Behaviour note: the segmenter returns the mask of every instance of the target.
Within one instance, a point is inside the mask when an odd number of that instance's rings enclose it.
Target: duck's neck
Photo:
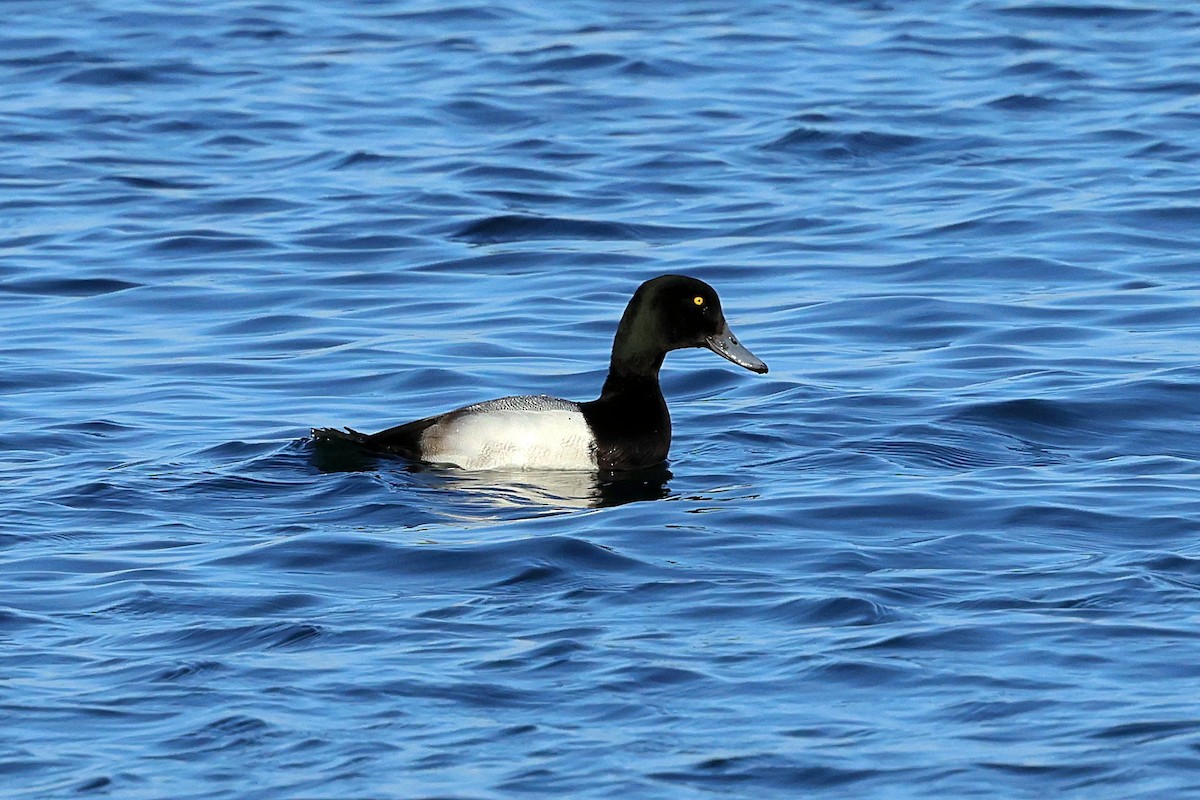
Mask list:
[[[665,355],[661,350],[642,352],[621,347],[621,339],[618,335],[609,371],[595,405],[604,407],[625,426],[631,429],[658,431],[667,431],[668,440],[670,427],[669,414],[659,381],[659,374]]]
[[[636,294],[623,314],[614,338],[609,372],[602,391],[601,397],[633,388],[640,388],[645,384],[652,384],[657,391],[659,373],[666,353],[652,326],[651,314],[643,312],[643,298]]]
[[[651,377],[614,374],[610,372],[605,381],[598,399],[603,400],[642,398],[653,401],[662,402],[662,394],[658,379],[657,372]]]
[[[601,397],[631,392],[661,394],[659,387],[659,374],[665,354],[660,353],[655,356],[640,360],[632,361],[628,358],[618,359],[614,357],[610,364],[610,368],[601,392]]]

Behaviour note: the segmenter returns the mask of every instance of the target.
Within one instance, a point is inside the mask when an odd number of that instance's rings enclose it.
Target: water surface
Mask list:
[[[1200,342],[1196,164],[1200,158],[1200,13],[1183,3],[987,0],[815,3],[303,3],[50,3],[8,2],[0,47],[0,332],[0,475],[0,780],[11,798],[502,797],[1180,797],[1200,791]],[[586,401],[598,393],[618,315],[640,281],[668,271],[696,275],[717,287],[735,331],[772,369],[756,377],[700,350],[671,354],[663,375],[676,432],[668,471],[628,481],[546,474],[468,475],[364,458],[321,459],[304,437],[313,424],[375,429],[497,395],[543,392]]]

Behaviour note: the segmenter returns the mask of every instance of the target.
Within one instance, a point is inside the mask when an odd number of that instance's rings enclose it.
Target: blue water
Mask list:
[[[10,798],[549,797],[1174,798],[1200,794],[1200,7],[1142,0],[831,2],[304,3],[11,1],[0,38],[0,476],[0,785]],[[584,400],[598,393],[616,320],[638,282],[666,271],[692,274],[716,285],[736,333],[772,370],[758,377],[699,350],[670,355],[663,377],[676,428],[669,473],[628,482],[583,475],[467,475],[313,452],[310,425],[375,429],[497,395],[543,392]]]

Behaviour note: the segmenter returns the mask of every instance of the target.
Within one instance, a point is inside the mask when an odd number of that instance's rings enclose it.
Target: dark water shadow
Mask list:
[[[351,441],[309,440],[303,442],[311,452],[311,464],[323,473],[351,473],[358,472],[387,473],[391,479],[386,482],[398,489],[408,486],[438,487],[486,497],[503,506],[531,504],[580,508],[603,508],[643,501],[660,500],[670,496],[669,482],[673,476],[665,464],[643,470],[622,472],[605,471],[495,470],[473,472],[432,466],[394,455],[374,452]]]

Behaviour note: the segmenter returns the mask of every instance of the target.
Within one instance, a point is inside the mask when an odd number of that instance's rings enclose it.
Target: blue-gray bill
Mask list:
[[[726,324],[719,333],[709,336],[705,341],[707,348],[719,355],[740,366],[759,374],[764,374],[768,372],[768,366],[739,342]]]

